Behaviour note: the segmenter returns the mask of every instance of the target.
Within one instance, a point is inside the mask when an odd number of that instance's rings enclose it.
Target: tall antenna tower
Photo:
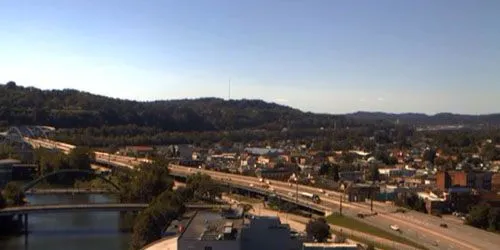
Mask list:
[[[228,100],[232,99],[231,98],[231,78],[229,78],[228,94]]]

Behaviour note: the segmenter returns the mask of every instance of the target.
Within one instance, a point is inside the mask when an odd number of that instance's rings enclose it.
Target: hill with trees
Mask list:
[[[375,136],[377,143],[384,142],[377,133],[382,129],[396,128],[395,124],[397,120],[411,131],[417,126],[454,124],[500,126],[500,114],[484,115],[460,115],[444,113],[431,116],[417,113],[396,114],[372,112],[360,112],[342,115],[320,114],[305,112],[286,106],[265,102],[261,100],[225,100],[218,98],[206,98],[142,102],[112,98],[71,89],[55,90],[43,90],[32,87],[22,87],[13,82],[0,85],[0,127],[4,128],[15,125],[47,125],[56,127],[59,131],[55,139],[75,144],[94,147],[148,144],[194,143],[200,145],[223,141],[236,142],[267,141],[272,142],[281,139],[308,139],[327,136],[338,145],[333,149],[350,148],[355,141],[349,142],[346,137],[360,136],[365,137]],[[332,129],[336,127],[336,133],[332,135]],[[327,150],[332,145],[323,145]]]
[[[332,127],[335,123],[347,125],[344,117],[337,115],[322,115],[302,112],[299,110],[284,106],[259,100],[231,100],[227,101],[217,98],[207,98],[142,102],[111,98],[70,89],[58,90],[41,90],[36,88],[17,86],[15,82],[9,82],[4,85],[0,85],[0,126],[41,124],[53,126],[59,128],[85,128],[92,127],[133,125],[167,131],[208,131],[254,129],[263,129],[280,130],[285,127],[309,128],[316,127]]]

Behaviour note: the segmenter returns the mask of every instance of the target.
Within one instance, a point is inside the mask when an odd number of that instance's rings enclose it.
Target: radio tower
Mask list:
[[[228,94],[228,100],[232,99],[231,98],[231,79],[229,79]]]

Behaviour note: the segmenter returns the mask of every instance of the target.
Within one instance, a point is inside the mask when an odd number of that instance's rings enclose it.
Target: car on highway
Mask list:
[[[440,226],[441,227],[446,228],[449,226],[445,223],[441,223]]]
[[[400,230],[399,226],[394,224],[395,225],[391,225],[390,228],[395,231],[400,231]]]

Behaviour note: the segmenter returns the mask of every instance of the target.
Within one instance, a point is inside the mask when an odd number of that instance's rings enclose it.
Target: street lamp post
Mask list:
[[[344,194],[340,193],[340,209],[339,210],[341,216],[342,214],[342,209],[343,195]]]
[[[298,204],[298,179],[296,174],[295,178],[296,186],[296,204]]]

